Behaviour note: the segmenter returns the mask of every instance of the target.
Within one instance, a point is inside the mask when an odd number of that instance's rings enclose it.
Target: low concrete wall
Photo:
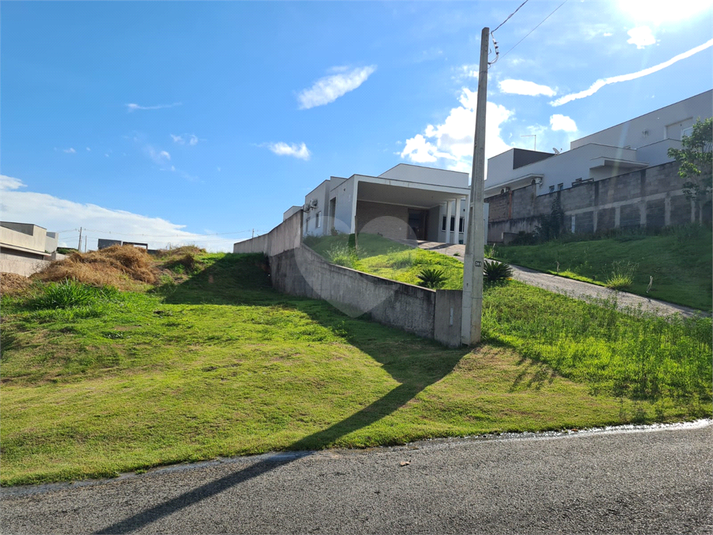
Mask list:
[[[371,275],[329,263],[305,245],[270,257],[270,267],[273,286],[281,292],[316,299],[325,300],[343,312],[354,317],[367,313],[376,322],[407,331],[426,338],[434,339],[450,347],[457,347],[461,345],[460,335],[461,291],[436,291]]]
[[[267,234],[254,238],[240,242],[234,244],[233,253],[262,253],[270,257],[291,249],[298,248],[301,244],[302,230],[302,210],[300,210],[281,223]]]
[[[0,253],[0,272],[5,273],[15,273],[27,277],[39,271],[50,263],[48,260],[44,260],[33,258],[25,257],[4,253]]]

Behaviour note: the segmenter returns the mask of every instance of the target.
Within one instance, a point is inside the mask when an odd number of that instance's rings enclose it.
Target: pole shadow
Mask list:
[[[229,258],[225,263],[219,262],[190,279],[164,299],[168,303],[195,304],[201,302],[230,305],[249,304],[260,306],[272,306],[280,304],[301,310],[327,328],[342,329],[345,324],[359,325],[349,339],[350,343],[376,360],[400,384],[381,398],[341,421],[297,441],[285,449],[292,451],[303,451],[305,455],[288,455],[277,453],[256,463],[189,491],[95,532],[96,534],[129,533],[236,486],[332,445],[339,438],[366,427],[397,411],[423,390],[448,375],[469,350],[465,349],[448,350],[434,342],[363,320],[350,318],[335,310],[329,310],[323,303],[303,298],[293,298],[279,294],[270,288],[269,281],[251,281],[246,277],[253,277],[260,260],[256,254],[246,259]],[[232,280],[230,296],[214,283],[229,276]],[[387,332],[392,345],[384,345]]]

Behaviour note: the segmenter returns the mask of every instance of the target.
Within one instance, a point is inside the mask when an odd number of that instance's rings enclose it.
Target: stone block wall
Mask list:
[[[619,228],[653,228],[689,224],[702,218],[682,192],[683,179],[678,176],[678,166],[675,161],[597,181],[583,182],[562,190],[544,195],[537,195],[537,186],[533,185],[487,198],[490,208],[488,242],[503,242],[507,236],[521,232],[533,232],[539,221],[539,217],[550,213],[553,200],[558,194],[565,214],[565,225],[568,230],[578,233],[593,233]],[[710,203],[702,215],[704,221],[710,222]]]

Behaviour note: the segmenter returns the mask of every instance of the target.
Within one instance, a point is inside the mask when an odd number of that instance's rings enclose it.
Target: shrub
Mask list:
[[[425,268],[416,276],[420,281],[418,285],[426,288],[435,289],[442,287],[447,277],[446,276],[444,270],[436,268]]]
[[[611,276],[606,280],[605,285],[608,288],[618,290],[627,288],[631,286],[633,282],[633,277],[638,265],[629,261],[616,261],[612,263],[612,269]]]
[[[500,282],[504,281],[512,277],[513,273],[512,268],[506,263],[484,260],[483,273],[486,280],[491,283]]]
[[[118,295],[118,291],[112,287],[107,287],[97,288],[68,279],[58,283],[50,283],[42,289],[40,294],[29,302],[30,307],[38,310],[45,309],[63,309],[79,307],[91,305],[98,301],[113,298]]]
[[[485,244],[484,249],[484,254],[485,258],[494,259],[496,254],[496,246],[495,244],[491,245]]]

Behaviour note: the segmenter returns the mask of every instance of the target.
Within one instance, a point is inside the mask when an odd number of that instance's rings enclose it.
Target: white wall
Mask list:
[[[629,146],[634,149],[657,143],[666,139],[681,141],[681,130],[692,125],[699,118],[707,118],[713,116],[713,91],[709,90],[703,93],[625,122],[571,142],[570,147],[572,149],[591,143],[597,143],[624,147]],[[657,165],[671,160],[667,158],[661,161],[647,161],[651,165]]]
[[[468,173],[410,165],[411,164],[399,164],[378,176],[381,178],[387,178],[397,180],[410,181],[419,183],[459,187],[468,187],[469,183]]]
[[[46,229],[35,225],[16,224],[16,227],[31,232],[31,234],[3,226],[0,226],[0,243],[5,245],[18,247],[40,253],[45,253],[47,242]],[[14,225],[11,223],[3,223],[9,225]]]
[[[335,217],[334,225],[337,232],[344,233],[351,233],[351,227],[353,223],[353,211],[357,185],[358,182],[355,176],[340,183],[330,191],[330,199],[336,196]]]

